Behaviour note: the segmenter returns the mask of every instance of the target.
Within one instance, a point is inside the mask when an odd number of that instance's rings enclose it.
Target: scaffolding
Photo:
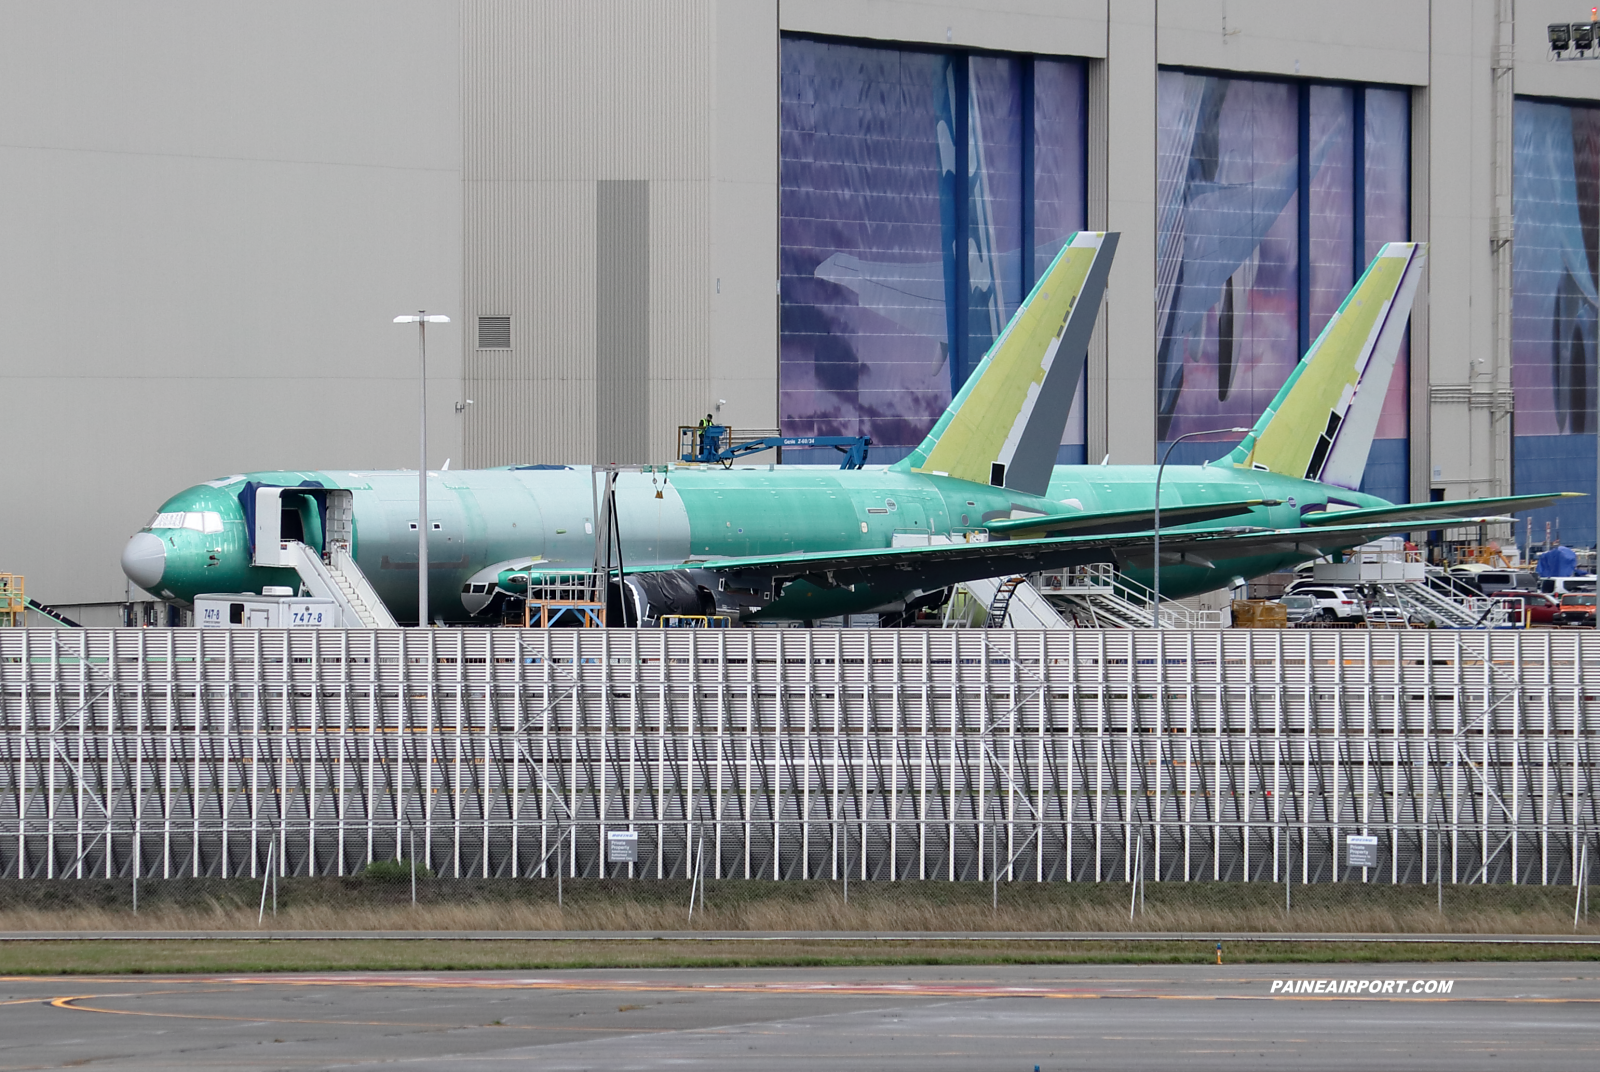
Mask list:
[[[0,573],[0,628],[22,628],[26,626],[27,604],[23,574]]]
[[[0,632],[0,878],[246,876],[351,874],[369,861],[409,854],[408,837],[435,872],[458,877],[600,875],[607,830],[637,831],[640,851],[628,877],[688,877],[691,847],[704,838],[707,877],[887,880],[1126,881],[1141,837],[1149,880],[1336,881],[1570,884],[1584,844],[1595,855],[1600,634],[1415,632],[588,629],[172,630]],[[1346,834],[1378,837],[1379,865],[1353,869],[1343,857]]]
[[[524,608],[524,628],[572,627],[601,628],[606,627],[606,576],[592,571],[581,570],[542,574],[530,573]]]

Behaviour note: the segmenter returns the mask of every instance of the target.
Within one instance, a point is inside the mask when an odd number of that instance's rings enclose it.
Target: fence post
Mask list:
[[[1576,887],[1574,914],[1574,931],[1578,930],[1580,911],[1585,905],[1587,885],[1587,840],[1585,839],[1581,846],[1578,865],[1575,869]]]
[[[276,848],[276,841],[269,841],[269,855],[266,870],[263,874],[263,884],[258,915],[258,927],[264,922],[268,885],[271,879],[271,867]],[[274,897],[274,912],[276,916],[276,901]]]
[[[1443,879],[1443,824],[1441,823],[1437,829],[1435,838],[1436,860],[1436,874],[1438,894],[1438,902],[1437,909],[1440,916],[1444,916],[1443,895],[1444,884]]]
[[[1130,876],[1130,921],[1134,920],[1136,908],[1142,907],[1141,889],[1144,864],[1143,849],[1143,827],[1141,823],[1137,828],[1134,865]]]

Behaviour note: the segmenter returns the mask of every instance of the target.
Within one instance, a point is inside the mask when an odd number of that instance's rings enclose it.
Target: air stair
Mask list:
[[[978,607],[987,610],[986,625],[995,628],[1034,629],[1060,629],[1072,627],[1025,577],[1003,576],[963,582],[955,586],[953,597],[945,605],[944,627],[963,627],[975,616]],[[894,547],[941,545],[954,542],[949,535],[920,531],[896,533],[893,538]]]
[[[1372,594],[1371,605],[1398,607],[1410,623],[1445,629],[1500,629],[1516,627],[1510,608],[1505,603],[1484,597],[1481,593],[1450,576],[1445,570],[1424,563],[1419,551],[1404,549],[1401,541],[1391,539],[1374,542],[1348,553],[1343,563],[1317,563],[1313,568],[1313,578],[1322,583],[1359,586]]]
[[[349,552],[337,545],[332,546],[326,558],[301,541],[280,541],[279,560],[277,564],[295,568],[306,591],[313,597],[331,599],[340,610],[343,628],[396,628],[397,624]]]
[[[1430,567],[1425,581],[1384,585],[1380,589],[1394,598],[1411,619],[1424,621],[1438,628],[1472,629],[1507,628],[1514,626],[1508,607],[1504,603],[1487,598],[1450,577],[1442,570]]]
[[[974,604],[987,608],[986,628],[1037,629],[1060,629],[1072,627],[1025,577],[1012,576],[963,582],[958,587],[966,592]]]
[[[1155,626],[1151,606],[1154,601],[1153,590],[1120,574],[1109,563],[1096,563],[1070,569],[1037,574],[1032,582],[1044,599],[1054,607],[1063,618],[1080,627],[1148,629]],[[1172,629],[1218,629],[1224,627],[1223,612],[1215,610],[1199,610],[1174,602],[1163,602],[1160,609],[1162,627]]]
[[[254,565],[295,568],[305,589],[313,597],[331,599],[339,609],[343,628],[395,628],[397,623],[350,553],[353,540],[353,504],[349,490],[327,489],[325,553],[321,554],[301,541],[281,539],[279,495],[283,488],[258,488],[256,503]]]

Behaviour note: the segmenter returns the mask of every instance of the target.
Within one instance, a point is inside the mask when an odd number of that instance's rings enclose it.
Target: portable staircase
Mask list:
[[[279,526],[280,515],[278,497],[284,488],[259,488],[257,494],[254,565],[295,568],[304,588],[314,597],[330,599],[339,608],[342,628],[396,628],[396,621],[357,564],[351,552],[354,538],[352,493],[344,489],[327,489],[325,551],[322,555],[301,541],[282,539]]]
[[[1447,629],[1504,629],[1519,625],[1503,602],[1483,597],[1482,593],[1449,575],[1444,569],[1425,564],[1419,551],[1404,548],[1402,541],[1392,538],[1365,545],[1346,554],[1344,562],[1319,562],[1313,566],[1313,579],[1320,583],[1359,587],[1369,592],[1368,603],[1399,608],[1409,623]]]
[[[1014,576],[1000,582],[988,605],[985,623],[985,628],[1003,628],[1012,598],[1019,585],[1027,584],[1023,576]]]
[[[1025,577],[1000,577],[963,582],[956,587],[974,607],[980,606],[988,609],[984,625],[989,628],[1034,629],[1060,629],[1072,627],[1073,623],[1063,618]],[[962,625],[965,620],[953,614],[947,614],[945,625]],[[953,599],[948,606],[955,607],[959,602]]]
[[[1045,599],[1066,619],[1082,627],[1147,629],[1153,627],[1155,619],[1150,609],[1155,599],[1153,590],[1120,574],[1109,563],[1096,563],[1065,570],[1037,574],[1033,582]],[[1196,609],[1173,602],[1163,602],[1160,609],[1162,627],[1173,629],[1218,629],[1224,625],[1221,611]]]
[[[1383,592],[1390,593],[1411,619],[1424,621],[1438,628],[1470,629],[1507,628],[1514,625],[1507,607],[1502,602],[1486,598],[1476,591],[1454,580],[1442,571],[1431,568],[1425,582],[1398,583],[1380,586]]]
[[[343,628],[396,628],[397,623],[349,553],[338,545],[331,545],[327,556],[319,555],[314,549],[299,541],[280,541],[278,564],[295,568],[305,589],[313,597],[331,599],[339,609]]]

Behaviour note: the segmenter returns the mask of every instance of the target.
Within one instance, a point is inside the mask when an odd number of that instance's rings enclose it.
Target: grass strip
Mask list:
[[[7,942],[0,946],[0,975],[148,974],[363,971],[560,970],[593,968],[824,967],[919,965],[1078,964],[1207,964],[1216,962],[1213,941],[1129,942],[1102,940],[1039,942],[997,940],[990,942],[884,941],[856,944],[799,940],[771,944],[707,941],[529,941],[392,940],[378,939],[334,942],[276,941],[269,939]],[[1355,941],[1305,943],[1254,941],[1224,945],[1226,964],[1435,963],[1478,961],[1600,961],[1600,948],[1593,945],[1371,942]]]

